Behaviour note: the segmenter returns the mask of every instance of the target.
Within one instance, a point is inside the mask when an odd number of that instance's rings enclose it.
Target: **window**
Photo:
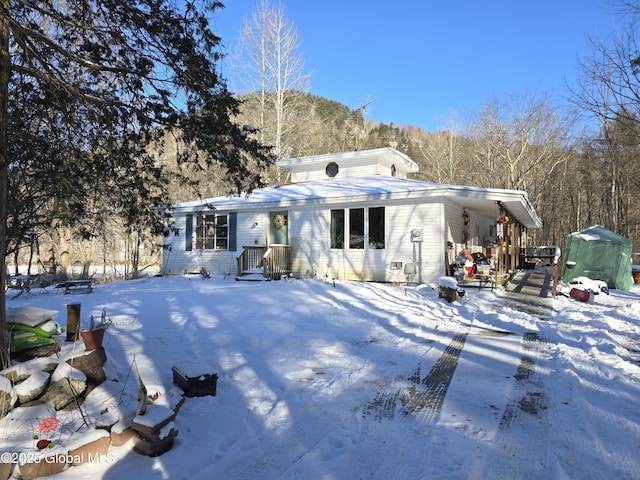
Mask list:
[[[349,249],[364,249],[365,240],[364,237],[365,228],[364,221],[364,208],[360,208],[356,209],[349,209]]]
[[[330,248],[335,249],[345,249],[345,239],[348,238],[348,249],[385,249],[385,207],[375,207],[373,208],[358,208],[342,210],[330,210]]]
[[[377,207],[375,208],[369,208],[368,211],[369,216],[368,217],[369,222],[368,227],[369,240],[368,244],[370,249],[385,249],[385,207]]]
[[[339,170],[339,168],[338,164],[334,162],[331,162],[326,166],[325,171],[328,177],[334,177],[338,174]]]
[[[229,231],[227,215],[198,215],[196,226],[196,249],[224,250],[228,250]]]
[[[330,229],[330,248],[335,249],[344,249],[344,242],[345,220],[345,214],[344,210],[331,210]]]

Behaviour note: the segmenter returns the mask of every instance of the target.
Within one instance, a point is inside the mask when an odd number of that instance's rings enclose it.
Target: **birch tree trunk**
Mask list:
[[[288,112],[296,109],[295,95],[308,89],[309,77],[304,72],[304,64],[302,56],[299,52],[301,42],[296,28],[286,15],[283,4],[271,5],[268,0],[262,0],[250,20],[245,20],[242,30],[235,62],[238,76],[245,89],[245,93],[259,93],[259,100],[257,120],[262,142],[273,146],[276,161],[288,154],[284,141],[286,134],[293,124],[287,121]]]
[[[6,328],[6,261],[7,215],[8,181],[7,134],[8,102],[8,90],[11,68],[9,53],[9,0],[0,0],[0,106],[0,368],[4,369],[8,367],[10,358],[9,343]]]

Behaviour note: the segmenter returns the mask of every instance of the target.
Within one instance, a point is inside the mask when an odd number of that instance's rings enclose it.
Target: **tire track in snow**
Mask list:
[[[544,383],[544,371],[542,360],[549,357],[549,344],[535,333],[525,333],[522,340],[520,364],[514,377],[516,383],[512,395],[508,400],[499,423],[493,447],[486,458],[482,460],[483,465],[474,470],[478,473],[474,478],[480,479],[491,478],[500,479],[513,478],[544,479],[548,478],[548,425],[549,421],[547,413],[548,401]],[[527,443],[522,442],[523,437],[522,432],[526,432]]]
[[[421,379],[421,367],[419,366],[413,371],[402,385],[380,393],[375,399],[367,404],[363,411],[363,417],[372,417],[378,421],[395,418],[398,408],[400,414],[405,417],[416,413],[430,423],[436,418],[441,408],[450,383],[455,372],[460,354],[464,347],[468,331],[454,336],[442,354],[425,377]]]

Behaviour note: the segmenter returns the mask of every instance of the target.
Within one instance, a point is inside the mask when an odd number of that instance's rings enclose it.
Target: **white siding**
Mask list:
[[[369,158],[356,161],[352,161],[348,164],[341,164],[337,161],[339,169],[338,174],[333,178],[340,178],[366,176],[380,174],[378,164],[372,163]],[[325,180],[329,178],[325,170],[326,164],[320,168],[316,165],[310,165],[304,169],[300,168],[293,172],[291,178],[292,183],[301,183],[305,182]],[[389,168],[384,173],[389,174]]]
[[[237,250],[235,253],[236,258],[241,254],[243,247],[250,246],[266,246],[269,228],[269,218],[267,212],[239,212],[237,224]]]
[[[175,227],[180,229],[179,235],[167,237],[164,242],[165,246],[171,244],[171,251],[164,250],[163,269],[165,273],[181,274],[186,273],[199,273],[204,266],[211,274],[220,275],[235,275],[237,270],[237,258],[242,251],[242,246],[253,245],[265,245],[268,225],[268,219],[267,214],[259,213],[239,213],[237,219],[236,250],[197,250],[194,243],[190,252],[186,250],[187,240],[185,235],[187,231],[185,215],[175,215]],[[193,231],[195,235],[195,217],[194,215]]]
[[[439,277],[445,274],[448,263],[452,263],[463,244],[463,207],[455,202],[430,197],[417,204],[415,200],[403,200],[351,203],[346,198],[344,203],[327,206],[288,207],[288,228],[292,259],[291,271],[298,275],[315,274],[318,278],[408,283],[437,283]],[[175,274],[199,272],[203,266],[214,275],[235,275],[237,268],[237,258],[245,246],[264,246],[268,244],[269,226],[269,211],[283,210],[275,206],[269,209],[242,211],[237,212],[236,251],[185,250],[186,240],[185,215],[175,216],[176,227],[180,228],[180,235],[167,238],[165,244],[172,243],[171,253],[165,251],[163,268]],[[330,249],[330,210],[336,209],[381,207],[385,206],[385,249]],[[471,236],[470,245],[472,252],[481,250],[485,234],[495,222],[494,218],[482,217],[471,210]],[[422,242],[412,242],[412,230],[422,230]],[[406,270],[408,264],[414,266],[415,274],[407,275]],[[454,250],[447,249],[447,240],[454,244]]]
[[[418,171],[418,166],[407,156],[390,147],[385,147],[377,149],[338,153],[287,159],[281,160],[277,162],[278,167],[290,172],[292,183],[322,180],[327,178],[325,170],[328,163],[336,163],[339,168],[338,178],[349,177],[355,177],[364,175],[393,175],[399,178],[406,178],[408,173]],[[392,165],[396,171],[392,174]]]
[[[198,271],[201,267],[197,267],[197,258],[191,254],[194,252],[186,251],[186,247],[187,241],[185,237],[186,231],[186,216],[180,215],[174,216],[175,228],[181,232],[177,235],[170,234],[169,237],[164,238],[163,245],[165,246],[163,250],[163,273],[181,274],[188,271]]]
[[[323,279],[327,273],[327,268],[330,262],[329,257],[329,209],[316,210],[308,209],[298,209],[289,213],[289,230],[292,259],[292,271],[297,274],[315,274]]]
[[[395,282],[435,282],[444,272],[444,247],[442,243],[442,205],[438,203],[413,205],[386,205],[371,203],[368,207],[385,206],[386,229],[385,249],[329,249],[329,241],[330,209],[342,208],[337,206],[320,210],[300,209],[290,213],[290,235],[292,251],[292,271],[297,274],[305,274],[312,272],[319,278]],[[423,242],[412,242],[411,232],[415,229],[423,229]],[[417,274],[408,276],[404,273],[406,264],[415,264]],[[391,269],[392,263],[401,264],[400,269]],[[349,205],[349,208],[360,208],[366,205]]]
[[[166,244],[171,243],[172,251],[164,250],[163,269],[174,273],[199,272],[203,267],[215,274],[235,274],[238,259],[244,247],[267,246],[269,242],[271,212],[288,211],[288,238],[291,249],[292,272],[304,275],[314,273],[321,278],[351,279],[371,281],[434,283],[444,274],[464,244],[463,212],[466,206],[470,215],[468,246],[472,252],[482,250],[483,243],[490,234],[498,214],[492,212],[495,201],[505,199],[534,225],[539,221],[523,192],[438,185],[423,182],[399,180],[409,172],[417,171],[417,166],[411,159],[391,148],[304,157],[278,161],[278,166],[290,171],[294,185],[256,190],[248,199],[222,197],[206,201],[215,205],[217,213],[237,212],[235,247],[231,251],[187,249],[185,218],[189,211],[206,208],[203,202],[187,202],[177,206],[179,214],[174,215],[180,235],[166,239]],[[331,209],[385,207],[385,249],[330,249],[330,213]],[[324,168],[333,161],[340,167],[336,178],[329,182]],[[413,230],[422,230],[421,241],[413,241]],[[399,179],[390,178],[393,164]],[[407,274],[407,265],[414,268],[415,273]]]
[[[391,232],[389,245],[390,261],[403,261],[403,269],[401,273],[389,270],[389,275],[394,277],[403,276],[410,282],[437,283],[438,278],[444,274],[443,215],[443,208],[441,203],[433,201],[429,203],[399,205],[389,208],[387,215],[389,228]],[[415,265],[416,274],[408,277],[404,273],[404,268],[407,263],[411,263]],[[412,230],[422,230],[422,242],[413,242],[411,234]]]
[[[454,257],[464,245],[463,230],[464,223],[463,216],[464,210],[462,206],[450,201],[445,201],[444,216],[446,220],[447,228],[449,236],[449,240],[454,244]]]

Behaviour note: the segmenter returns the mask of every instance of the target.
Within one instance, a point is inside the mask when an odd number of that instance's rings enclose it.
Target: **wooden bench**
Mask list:
[[[63,282],[59,283],[56,288],[64,288],[64,294],[69,294],[73,292],[86,293],[91,293],[93,286],[93,279],[81,279],[79,280],[70,280]]]

